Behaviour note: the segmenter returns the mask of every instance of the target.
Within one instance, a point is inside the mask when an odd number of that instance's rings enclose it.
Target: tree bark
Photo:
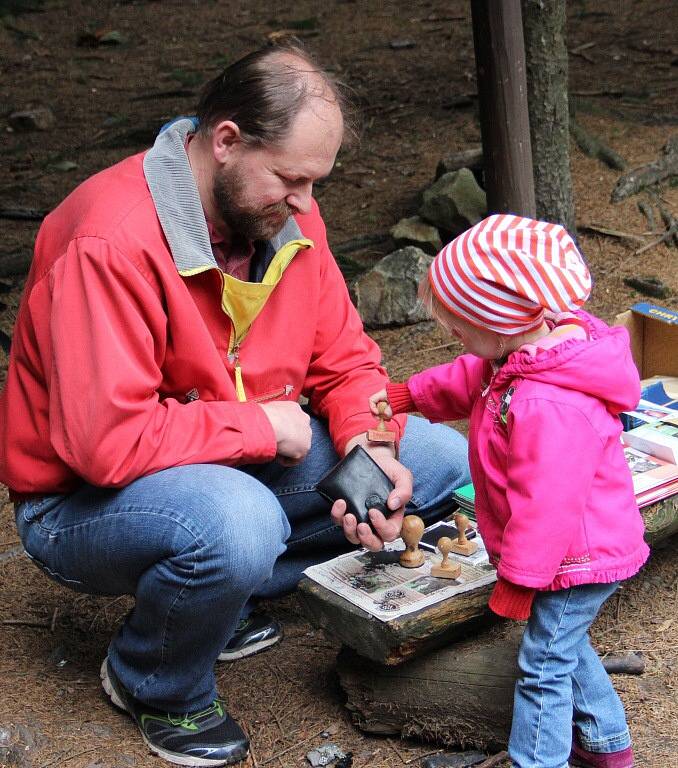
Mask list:
[[[514,685],[519,673],[517,658],[523,627],[514,623],[506,623],[489,631],[395,667],[381,666],[363,658],[344,647],[338,656],[337,669],[341,685],[347,696],[347,706],[355,723],[364,731],[376,734],[418,738],[447,746],[471,747],[491,751],[503,748],[507,742],[511,724]]]
[[[511,213],[531,217],[535,216],[535,199],[530,142],[524,48],[520,0],[472,0],[471,5],[479,100],[480,117],[488,208],[489,213]]]
[[[524,38],[525,42],[528,97],[537,218],[561,224],[571,232],[575,232],[575,218],[569,157],[568,70],[568,55],[565,38],[566,0],[522,0]]]

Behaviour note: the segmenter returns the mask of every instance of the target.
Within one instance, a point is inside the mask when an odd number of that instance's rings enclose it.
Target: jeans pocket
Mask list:
[[[22,502],[16,505],[15,512],[18,526],[20,518],[24,522],[29,524],[40,520],[60,503],[66,497],[61,494],[53,494]]]

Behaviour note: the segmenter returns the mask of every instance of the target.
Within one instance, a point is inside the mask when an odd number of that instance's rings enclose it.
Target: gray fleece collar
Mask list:
[[[185,148],[186,135],[195,131],[194,121],[190,119],[179,119],[158,135],[153,146],[144,157],[143,168],[159,220],[170,248],[176,266],[179,272],[198,270],[217,266],[212,250],[204,212]],[[303,236],[294,218],[289,217],[282,229],[269,241],[267,250],[275,254],[285,243]]]

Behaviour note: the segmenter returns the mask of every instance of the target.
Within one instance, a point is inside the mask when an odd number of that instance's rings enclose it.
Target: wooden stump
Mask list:
[[[365,658],[380,664],[395,665],[457,639],[475,628],[489,624],[494,621],[487,605],[494,583],[456,596],[451,599],[386,622],[380,620],[312,580],[306,578],[301,581],[298,594],[307,617],[313,625],[324,630],[331,638],[339,640]]]
[[[486,751],[496,751],[505,747],[510,730],[514,685],[518,675],[517,654],[523,630],[523,626],[512,623],[495,627],[489,631],[395,667],[375,664],[344,647],[339,654],[337,667],[341,685],[347,695],[347,706],[355,723],[363,730],[371,733],[416,738],[448,746],[471,747]]]

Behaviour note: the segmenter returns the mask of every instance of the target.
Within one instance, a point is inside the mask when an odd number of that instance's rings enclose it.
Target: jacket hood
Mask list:
[[[496,376],[502,381],[517,377],[529,380],[538,381],[588,394],[604,402],[608,411],[615,415],[634,408],[640,399],[640,388],[639,375],[632,358],[628,332],[622,327],[609,327],[602,321],[580,310],[576,315],[587,324],[590,339],[570,339],[550,349],[539,349],[535,355],[521,349],[511,354]]]

